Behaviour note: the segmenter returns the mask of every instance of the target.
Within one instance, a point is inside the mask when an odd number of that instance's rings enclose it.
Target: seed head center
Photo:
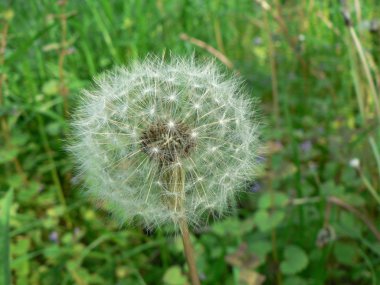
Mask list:
[[[178,161],[180,158],[184,158],[188,156],[196,146],[196,136],[194,136],[194,132],[185,124],[181,122],[176,122],[172,120],[167,122],[159,121],[152,124],[141,134],[141,149],[151,158],[159,161],[162,163],[172,163]]]

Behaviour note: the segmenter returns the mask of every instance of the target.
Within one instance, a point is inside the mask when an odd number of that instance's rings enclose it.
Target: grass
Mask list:
[[[1,218],[0,223],[0,232],[2,233],[0,241],[0,248],[2,253],[0,257],[1,262],[1,266],[0,271],[1,275],[0,284],[11,284],[10,258],[10,251],[9,224],[10,210],[12,202],[13,196],[13,190],[9,190],[4,199],[2,206]]]
[[[0,123],[1,130],[0,175],[1,222],[10,214],[9,228],[2,222],[0,248],[7,247],[5,236],[10,236],[11,275],[3,275],[17,284],[182,284],[187,282],[185,261],[181,249],[181,241],[175,237],[167,239],[161,230],[149,234],[140,229],[120,228],[103,212],[97,210],[81,196],[79,183],[73,179],[73,166],[64,149],[68,131],[68,121],[82,88],[90,86],[92,77],[117,65],[126,64],[149,53],[164,54],[192,54],[220,59],[245,79],[253,97],[261,100],[260,106],[267,125],[263,137],[267,148],[265,170],[253,190],[241,197],[238,211],[227,219],[215,222],[195,232],[193,237],[202,284],[279,284],[283,285],[356,284],[380,284],[379,212],[380,164],[379,96],[380,92],[379,53],[380,30],[376,25],[380,9],[379,1],[369,0],[364,5],[357,1],[304,0],[300,1],[200,1],[115,1],[100,0],[72,1],[33,0],[29,1],[3,1],[0,5]],[[361,164],[354,169],[349,163],[357,157]],[[0,250],[0,260],[7,260],[7,250]],[[12,202],[8,189],[15,189]],[[7,271],[5,263],[1,262],[1,270]]]

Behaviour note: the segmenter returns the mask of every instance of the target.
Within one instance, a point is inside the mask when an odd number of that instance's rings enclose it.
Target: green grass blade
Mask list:
[[[380,154],[376,143],[373,137],[371,135],[369,139],[369,140],[372,150],[374,154],[377,165],[379,176],[380,179]]]
[[[99,8],[95,5],[96,2],[91,1],[87,1],[88,6],[90,9],[94,18],[94,20],[101,32],[103,36],[103,38],[110,52],[110,53],[115,60],[118,60],[118,54],[113,42],[112,38],[108,30],[103,18],[99,12]]]
[[[11,285],[10,261],[10,252],[9,229],[9,224],[10,210],[13,198],[13,189],[10,189],[6,195],[2,203],[0,221],[0,285]]]

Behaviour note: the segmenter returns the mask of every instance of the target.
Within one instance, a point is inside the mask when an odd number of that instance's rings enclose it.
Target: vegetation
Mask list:
[[[81,182],[75,179],[73,165],[65,150],[71,112],[77,106],[80,90],[91,86],[92,77],[117,65],[128,65],[133,59],[145,57],[150,52],[164,57],[168,53],[214,58],[238,74],[245,80],[253,98],[260,99],[261,115],[265,124],[263,139],[266,146],[263,173],[239,199],[239,209],[227,218],[193,231],[192,237],[202,284],[270,284],[293,285],[346,284],[380,284],[380,226],[379,222],[380,190],[380,22],[380,2],[369,0],[364,4],[357,0],[338,1],[316,0],[286,1],[241,0],[227,1],[214,0],[146,1],[91,0],[79,1],[59,0],[6,1],[0,2],[0,214],[0,284],[190,284],[180,237],[168,237],[164,230],[146,231],[140,228],[120,227],[105,212],[95,209],[81,193]]]

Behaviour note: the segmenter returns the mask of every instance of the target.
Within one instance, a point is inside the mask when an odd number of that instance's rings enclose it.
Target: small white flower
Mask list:
[[[350,160],[349,163],[350,167],[357,169],[361,168],[360,167],[360,160],[358,158],[354,158]]]
[[[306,38],[305,35],[301,34],[298,35],[298,40],[301,42],[305,41]]]
[[[252,103],[242,89],[242,83],[235,77],[229,78],[218,69],[214,62],[198,62],[193,58],[183,58],[173,57],[168,63],[156,58],[149,58],[141,62],[136,62],[129,67],[121,67],[99,77],[93,90],[83,92],[82,100],[73,120],[74,143],[69,147],[77,162],[79,175],[83,178],[88,194],[119,218],[121,223],[139,222],[147,227],[153,227],[168,223],[176,223],[185,215],[190,224],[197,225],[211,213],[218,216],[228,211],[230,205],[234,205],[236,193],[251,183],[256,174],[258,150],[258,125]],[[173,192],[172,181],[169,175],[183,175],[184,185],[183,192]]]

